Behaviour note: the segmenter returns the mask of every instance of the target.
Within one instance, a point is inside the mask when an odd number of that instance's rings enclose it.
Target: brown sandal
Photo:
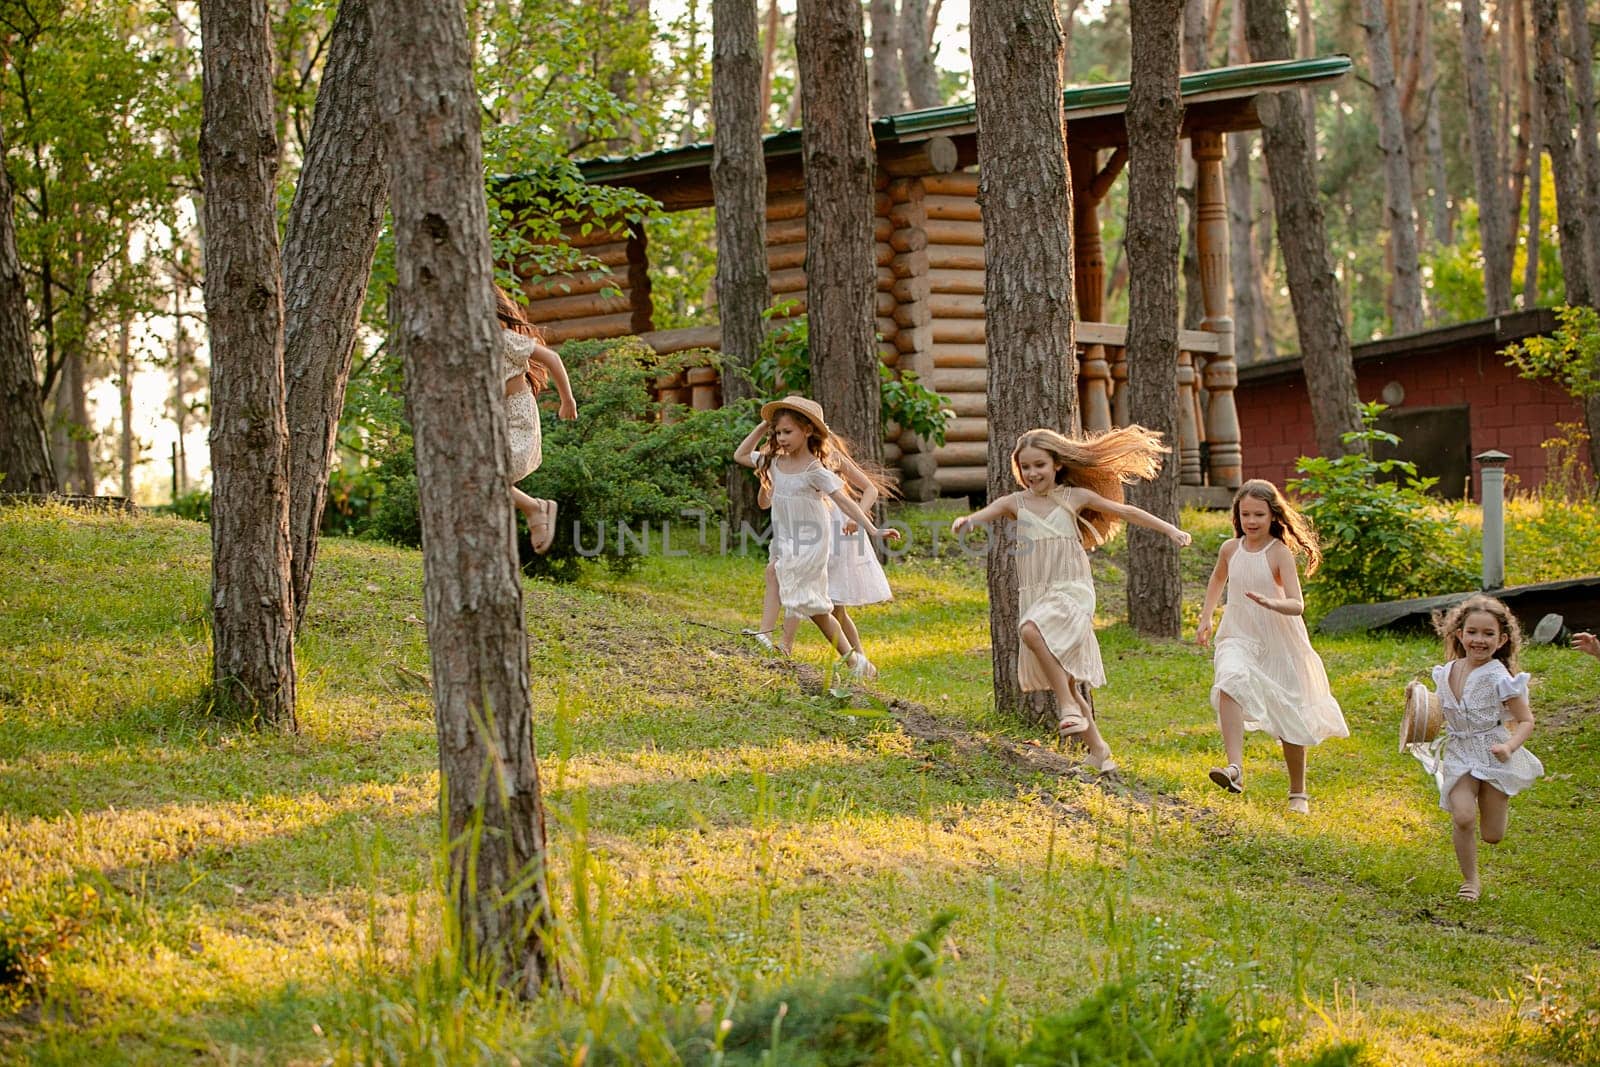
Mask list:
[[[1242,779],[1242,768],[1235,764],[1230,763],[1224,767],[1214,767],[1209,772],[1209,777],[1212,782],[1230,793],[1239,794],[1244,791]]]

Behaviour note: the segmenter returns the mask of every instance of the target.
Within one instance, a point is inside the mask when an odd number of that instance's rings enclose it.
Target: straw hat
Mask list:
[[[1432,742],[1438,735],[1443,725],[1443,715],[1437,694],[1421,682],[1413,681],[1407,684],[1405,692],[1405,707],[1399,733],[1399,751],[1403,753],[1411,744]]]
[[[811,399],[796,395],[790,395],[778,400],[771,401],[763,405],[760,412],[764,421],[771,423],[777,414],[785,410],[791,410],[799,414],[813,425],[820,436],[827,437],[831,431],[827,428],[822,407]]]

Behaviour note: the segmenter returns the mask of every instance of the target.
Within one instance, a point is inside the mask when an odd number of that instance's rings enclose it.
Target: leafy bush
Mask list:
[[[180,518],[205,523],[210,523],[212,498],[210,491],[192,490],[176,497],[170,506],[171,513]]]
[[[358,530],[361,536],[412,547],[421,546],[420,508],[415,468],[414,445],[409,426],[403,425],[393,431],[386,444],[378,451],[376,464],[371,473],[378,489],[368,517]]]
[[[1550,378],[1575,397],[1588,397],[1600,392],[1600,312],[1588,306],[1563,306],[1555,310],[1559,326],[1552,337],[1532,337],[1506,347],[1501,353],[1517,367],[1522,377],[1531,379]]]
[[[804,315],[785,319],[767,333],[750,373],[757,395],[774,397],[792,394],[811,396],[811,372],[808,323]],[[946,422],[950,416],[947,399],[921,384],[916,374],[908,370],[896,371],[880,363],[881,420],[886,424],[893,423],[937,445],[944,445]],[[763,313],[769,319],[785,311],[785,305],[779,305]]]
[[[1321,612],[1341,604],[1433,595],[1475,587],[1475,578],[1455,517],[1440,514],[1440,505],[1426,494],[1437,479],[1418,477],[1414,463],[1395,459],[1376,461],[1370,457],[1370,444],[1379,441],[1396,444],[1399,438],[1373,425],[1384,405],[1373,403],[1362,406],[1363,429],[1344,435],[1345,442],[1362,444],[1361,451],[1341,456],[1302,458],[1297,465],[1302,477],[1289,481],[1288,488],[1301,499],[1321,538],[1324,554],[1323,566],[1307,585],[1311,603]],[[1398,481],[1379,477],[1398,475]]]

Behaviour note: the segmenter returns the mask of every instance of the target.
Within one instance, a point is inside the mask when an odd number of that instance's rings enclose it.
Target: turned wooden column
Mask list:
[[[1198,414],[1198,381],[1192,353],[1186,350],[1178,353],[1177,383],[1178,393],[1178,427],[1179,481],[1182,486],[1199,486],[1204,484],[1204,473],[1201,462],[1200,438],[1201,424]]]
[[[1106,267],[1098,217],[1099,197],[1096,192],[1100,150],[1068,143],[1068,159],[1072,184],[1074,273],[1078,320],[1094,322],[1102,321]],[[1082,347],[1080,396],[1082,425],[1086,432],[1101,432],[1111,428],[1111,375],[1104,345],[1090,344]]]
[[[1196,171],[1197,246],[1205,317],[1200,327],[1217,335],[1217,352],[1206,361],[1201,380],[1208,395],[1204,436],[1209,444],[1209,480],[1211,485],[1237,487],[1242,481],[1241,435],[1234,395],[1237,379],[1232,318],[1229,313],[1229,285],[1230,277],[1227,200],[1223,170],[1223,135],[1213,131],[1198,131],[1191,136],[1190,145]]]

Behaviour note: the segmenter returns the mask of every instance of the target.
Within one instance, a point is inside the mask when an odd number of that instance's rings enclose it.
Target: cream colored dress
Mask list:
[[[829,563],[832,532],[828,495],[843,487],[840,479],[815,459],[799,473],[786,473],[775,463],[770,466],[772,539],[768,555],[775,568],[781,603],[786,615],[806,617],[831,613],[834,606],[829,594]]]
[[[1089,561],[1080,537],[1077,490],[1061,486],[1044,498],[1026,491],[1014,494],[1017,513],[1017,569],[1019,588],[1019,628],[1028,621],[1035,624],[1053,656],[1069,675],[1096,688],[1105,684],[1104,668],[1094,628],[1095,593]],[[1024,692],[1051,689],[1044,667],[1027,646],[1019,643],[1017,675]],[[1047,502],[1049,508],[1038,513],[1031,509]]]
[[[1527,788],[1545,772],[1541,761],[1524,747],[1517,748],[1504,763],[1492,754],[1491,747],[1509,740],[1509,731],[1505,724],[1505,701],[1528,694],[1529,675],[1525,672],[1512,676],[1500,659],[1494,659],[1470,672],[1462,683],[1462,696],[1458,701],[1448,683],[1450,664],[1434,666],[1432,675],[1446,724],[1435,742],[1409,745],[1409,750],[1422,763],[1439,788],[1441,809],[1450,810],[1449,793],[1459,779],[1469,775],[1494,786],[1509,797]]]
[[[1302,616],[1278,613],[1247,599],[1249,591],[1270,598],[1281,595],[1267,558],[1272,542],[1255,553],[1246,550],[1241,540],[1229,561],[1226,606],[1215,640],[1212,706],[1219,709],[1222,694],[1230,695],[1242,709],[1246,729],[1264,731],[1278,740],[1301,746],[1315,745],[1328,738],[1349,736],[1341,709],[1332,695],[1322,661],[1313,648]]]
[[[538,468],[542,461],[542,434],[538,407],[531,388],[520,390],[504,398],[508,433],[507,457],[509,478],[514,484]],[[503,329],[499,333],[503,383],[526,373],[536,342],[527,336]]]
[[[849,518],[829,500],[830,530],[831,541],[828,568],[829,598],[835,605],[858,606],[884,602],[892,599],[892,592],[872,542],[859,526],[853,534],[845,534],[842,527]]]

